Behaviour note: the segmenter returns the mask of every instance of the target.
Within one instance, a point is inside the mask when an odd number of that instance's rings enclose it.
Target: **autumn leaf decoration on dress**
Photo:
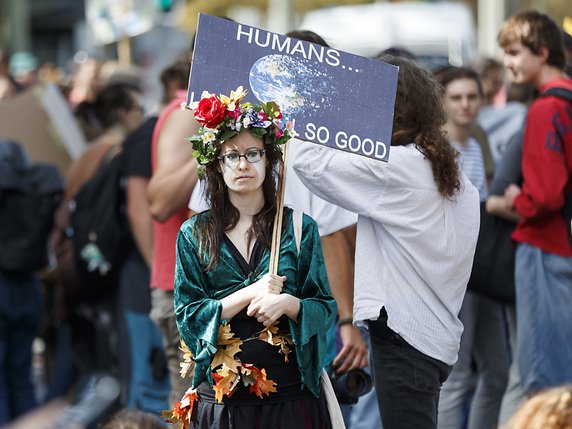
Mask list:
[[[259,369],[252,364],[242,363],[235,355],[241,350],[240,347],[243,343],[243,340],[234,337],[229,324],[224,323],[219,326],[217,349],[216,353],[211,364],[212,374],[214,382],[215,398],[219,403],[222,402],[223,396],[231,397],[234,393],[236,388],[240,382],[253,393],[262,398],[264,394],[268,395],[273,392],[277,391],[275,382],[267,379],[265,369]]]
[[[213,383],[213,388],[217,402],[221,403],[224,396],[231,397],[240,383],[259,398],[277,391],[275,382],[267,378],[266,369],[260,369],[252,364],[241,362],[236,354],[240,352],[244,342],[255,340],[261,340],[279,348],[279,353],[283,353],[286,363],[293,343],[290,333],[280,333],[277,326],[272,324],[252,337],[244,340],[235,337],[228,323],[221,323],[218,328],[217,351],[211,363]],[[167,422],[177,424],[177,429],[188,429],[190,422],[195,422],[197,417],[196,404],[199,399],[197,390],[190,387],[180,401],[175,403],[172,410],[162,411],[162,416]],[[183,360],[180,364],[181,368],[180,373],[182,378],[193,377],[195,366],[192,354],[185,343],[181,341],[181,350],[183,354]]]
[[[181,378],[185,378],[188,374],[191,379],[193,377],[195,364],[193,359],[192,354],[184,342],[181,339],[181,345],[180,349],[183,353],[183,362],[179,363],[181,368],[180,373]]]
[[[289,362],[288,356],[291,351],[291,347],[293,346],[293,341],[291,335],[279,333],[277,324],[272,324],[259,333],[258,339],[266,342],[274,346],[280,347],[279,353],[284,354],[285,362]]]
[[[177,424],[177,429],[187,429],[191,422],[197,422],[197,409],[196,404],[198,400],[198,394],[196,390],[191,387],[185,393],[180,401],[173,403],[173,410],[166,410],[161,412],[161,415],[168,423]],[[195,365],[192,356],[192,354],[184,342],[181,339],[181,345],[180,349],[183,353],[183,362],[180,363],[181,368],[180,372],[181,378],[189,377],[192,378],[194,373]]]
[[[211,363],[211,369],[215,370],[218,366],[225,365],[231,370],[237,373],[240,362],[235,355],[241,351],[241,346],[244,342],[239,338],[235,338],[228,323],[222,323],[218,328],[217,351]]]
[[[183,395],[183,397],[180,402],[175,402],[172,410],[162,411],[161,415],[168,423],[177,424],[177,429],[187,429],[191,422],[197,422],[197,409],[196,404],[198,400],[198,396],[196,391],[191,388]]]

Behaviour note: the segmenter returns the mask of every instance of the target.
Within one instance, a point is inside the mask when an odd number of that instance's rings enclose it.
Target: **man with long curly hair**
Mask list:
[[[320,197],[358,214],[354,303],[354,321],[368,321],[371,338],[373,369],[383,428],[436,428],[440,387],[447,378],[456,359],[463,328],[458,316],[470,273],[479,227],[479,198],[477,190],[459,170],[456,161],[457,154],[441,130],[445,121],[440,88],[427,72],[409,60],[382,55],[381,60],[399,66],[399,71],[390,158],[387,163],[313,144],[302,145],[294,166],[303,182]]]

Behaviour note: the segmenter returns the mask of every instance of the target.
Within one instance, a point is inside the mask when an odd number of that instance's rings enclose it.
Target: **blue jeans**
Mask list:
[[[572,258],[546,253],[535,247],[527,244],[518,244],[515,262],[516,307],[517,321],[517,356],[522,386],[526,394],[532,394],[541,389],[572,382]]]
[[[467,429],[491,429],[496,427],[502,399],[507,383],[510,358],[508,339],[506,333],[506,321],[503,304],[470,291],[467,291],[459,315],[464,327],[459,350],[458,358],[447,381],[443,385],[439,405],[439,429],[459,429],[471,391],[474,386],[474,392],[470,401]]]
[[[368,322],[372,352],[372,360],[375,386],[382,423],[384,429],[412,429],[416,428],[435,429],[437,425],[437,417],[439,396],[441,385],[447,378],[451,370],[450,366],[420,352],[407,343],[402,337],[387,327],[387,314],[383,308],[377,320]]]
[[[503,398],[499,415],[499,426],[501,427],[505,425],[516,411],[521,407],[525,399],[520,380],[520,373],[516,356],[516,313],[514,304],[507,304],[506,310],[509,332],[509,340],[512,356],[512,360],[509,369],[509,377],[506,389]]]
[[[131,375],[127,407],[134,408],[150,413],[158,414],[169,407],[167,400],[170,389],[169,378],[165,368],[165,374],[155,374],[153,351],[163,354],[162,336],[159,330],[147,314],[127,311],[125,315],[129,332]]]
[[[41,320],[43,303],[38,280],[35,275],[7,275],[0,272],[0,425],[8,422],[36,406],[33,386],[31,380],[31,367],[32,343],[38,333]]]

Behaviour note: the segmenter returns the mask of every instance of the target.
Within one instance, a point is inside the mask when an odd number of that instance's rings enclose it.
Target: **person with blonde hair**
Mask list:
[[[154,415],[135,410],[123,409],[114,415],[113,418],[101,429],[161,429],[165,426]]]
[[[572,428],[572,385],[552,388],[542,391],[529,399],[514,415],[502,429],[568,429]]]

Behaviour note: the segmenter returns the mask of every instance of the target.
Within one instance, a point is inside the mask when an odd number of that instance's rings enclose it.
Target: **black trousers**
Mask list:
[[[382,308],[379,319],[368,322],[371,343],[373,374],[381,418],[384,429],[432,429],[437,427],[437,417],[439,397],[441,386],[448,376],[452,367],[420,352],[411,346],[399,335],[387,327],[387,312]]]

